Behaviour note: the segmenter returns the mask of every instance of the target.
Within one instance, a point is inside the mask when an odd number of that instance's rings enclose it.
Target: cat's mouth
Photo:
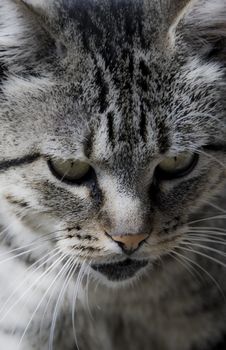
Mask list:
[[[91,267],[96,271],[102,274],[106,277],[111,281],[121,281],[134,277],[137,272],[148,265],[148,260],[137,260],[127,259],[122,261],[118,262],[102,264],[92,264]]]

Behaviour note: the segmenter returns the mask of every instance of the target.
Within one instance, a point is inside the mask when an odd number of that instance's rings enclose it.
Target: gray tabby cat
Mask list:
[[[0,350],[121,350],[221,350],[226,348],[226,304],[225,300],[226,286],[226,231],[225,227],[226,133],[225,77],[226,57],[226,0],[221,0],[17,0],[0,0],[0,170]]]

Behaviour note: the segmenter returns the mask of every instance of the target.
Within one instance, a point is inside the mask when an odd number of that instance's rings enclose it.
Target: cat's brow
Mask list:
[[[3,160],[5,161],[0,162],[0,172],[3,171],[5,171],[12,167],[17,167],[22,165],[31,163],[33,162],[40,157],[40,154],[36,153],[33,154],[24,156],[25,157],[13,159],[7,160]]]

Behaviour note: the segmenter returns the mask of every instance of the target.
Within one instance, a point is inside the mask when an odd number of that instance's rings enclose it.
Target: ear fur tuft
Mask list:
[[[39,13],[45,13],[48,9],[52,1],[48,0],[19,0],[23,3],[28,7],[34,11],[34,12]]]
[[[20,0],[1,0],[0,9],[0,25],[2,25],[0,33],[0,64],[6,67],[10,67],[10,71],[17,73],[19,73],[25,69],[29,70],[33,65],[37,67],[36,60],[42,56],[39,52],[43,51],[43,55],[47,50],[47,42],[46,38],[47,34],[43,29],[41,23],[37,20],[37,16],[33,15],[27,7],[24,1]],[[39,0],[35,1],[39,3]]]
[[[196,53],[205,54],[213,59],[215,57],[220,59],[225,58],[225,64],[226,62],[226,0],[191,0],[184,8],[180,15],[172,25],[169,32],[171,41],[171,44],[175,45],[177,41],[183,38],[187,43]]]

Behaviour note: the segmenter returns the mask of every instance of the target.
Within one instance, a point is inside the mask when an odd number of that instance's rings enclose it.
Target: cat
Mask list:
[[[226,0],[1,0],[0,7],[0,310],[0,350],[139,350],[218,350],[226,348],[226,281],[225,277],[226,235],[225,223],[226,173],[226,108],[225,104],[226,42]]]

